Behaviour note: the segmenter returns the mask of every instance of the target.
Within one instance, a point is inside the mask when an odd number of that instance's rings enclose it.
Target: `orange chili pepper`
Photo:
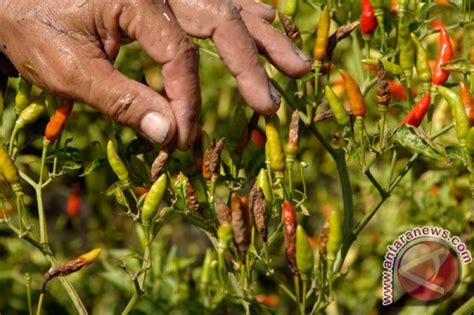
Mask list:
[[[67,214],[71,217],[78,217],[80,214],[80,185],[77,183],[73,183],[71,187],[71,192],[68,198],[67,203]]]
[[[399,14],[399,5],[398,0],[391,0],[390,3],[390,12],[393,14],[398,16]]]
[[[470,94],[469,90],[464,81],[460,81],[460,95],[463,103],[465,107],[468,118],[471,126],[474,126],[474,101],[471,94]]]
[[[279,297],[277,294],[271,293],[269,294],[259,294],[255,296],[256,301],[269,307],[273,307],[279,304]]]
[[[55,112],[48,123],[45,130],[45,138],[48,142],[52,142],[57,139],[64,128],[73,106],[73,101],[68,99],[62,99],[61,104],[57,107]]]
[[[364,98],[360,90],[359,86],[351,76],[347,72],[343,70],[339,70],[344,80],[346,91],[351,107],[353,115],[357,117],[362,117],[366,115],[366,106]]]

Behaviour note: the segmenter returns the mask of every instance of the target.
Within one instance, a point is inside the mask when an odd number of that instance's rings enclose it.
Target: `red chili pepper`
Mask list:
[[[285,239],[286,255],[288,259],[291,271],[292,271],[293,275],[298,276],[299,274],[296,261],[296,232],[297,222],[296,213],[290,201],[286,200],[281,204],[282,214],[283,228]]]
[[[373,7],[369,0],[362,0],[361,5],[361,12],[360,23],[361,31],[364,35],[368,35],[372,34],[375,30],[377,26],[377,20],[375,16],[375,12]]]
[[[67,214],[71,217],[78,217],[80,214],[80,185],[77,183],[73,183],[71,187],[71,192],[68,198],[67,205]]]
[[[407,96],[403,86],[400,82],[392,81],[394,80],[390,80],[388,81],[389,85],[389,89],[392,96],[395,100],[406,100],[407,98]]]
[[[72,110],[73,105],[73,101],[68,99],[62,99],[61,104],[57,107],[55,112],[48,123],[45,130],[45,138],[48,142],[52,142],[57,139],[64,128],[68,118]]]
[[[439,85],[443,85],[447,80],[449,76],[449,71],[442,69],[441,65],[451,60],[453,55],[453,51],[450,39],[446,29],[444,25],[441,25],[440,32],[440,39],[439,43],[440,43],[434,71],[432,77],[432,83]]]
[[[295,225],[296,223],[296,213],[291,203],[288,200],[284,200],[282,204],[282,220],[285,225]]]
[[[252,142],[256,144],[261,150],[265,150],[265,147],[266,139],[265,135],[260,129],[256,128],[251,130],[251,138]]]
[[[431,96],[429,92],[428,92],[423,95],[423,96],[418,102],[409,114],[401,121],[400,125],[406,124],[418,127],[421,123],[429,108],[431,101]]]

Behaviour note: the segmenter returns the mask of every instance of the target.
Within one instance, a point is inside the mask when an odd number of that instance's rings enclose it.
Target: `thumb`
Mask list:
[[[164,144],[169,143],[175,134],[176,128],[175,118],[169,103],[165,98],[148,87],[134,80],[130,79],[113,67],[111,63],[105,59],[93,59],[90,63],[89,81],[90,85],[86,88],[78,88],[70,94],[76,98],[81,100],[102,112],[111,118],[125,125],[141,131],[147,137],[151,140],[157,143]]]

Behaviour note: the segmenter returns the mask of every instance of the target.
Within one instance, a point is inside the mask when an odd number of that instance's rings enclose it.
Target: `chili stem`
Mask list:
[[[382,105],[380,105],[378,106],[380,113],[379,128],[380,134],[379,138],[380,144],[380,146],[379,150],[382,151],[385,145],[385,131],[386,119],[387,107]]]
[[[296,276],[293,277],[295,290],[296,302],[296,313],[300,313],[301,306],[300,301],[300,288],[298,276],[294,275]]]
[[[287,155],[286,160],[286,165],[288,176],[289,197],[291,201],[291,199],[293,195],[293,172],[292,170],[295,159],[295,157],[291,155]]]
[[[40,292],[42,293],[40,294],[37,306],[36,315],[41,315],[42,311],[41,313],[44,297],[44,292]]]
[[[319,76],[321,69],[322,65],[321,61],[317,60],[314,63],[314,69],[315,73],[314,80],[314,96],[315,104],[317,104],[319,97]],[[308,115],[309,120],[312,121],[312,115],[309,114],[311,113],[307,113]]]
[[[302,315],[305,315],[306,313],[306,300],[307,284],[307,280],[302,280],[302,302],[301,311]]]

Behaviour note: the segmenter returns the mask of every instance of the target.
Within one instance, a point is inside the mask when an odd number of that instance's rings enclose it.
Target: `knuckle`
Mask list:
[[[115,120],[116,121],[129,125],[132,123],[128,120],[129,115],[128,114],[134,103],[136,99],[136,97],[130,93],[126,93],[124,94],[119,94],[116,98],[111,100],[110,104],[105,108],[106,115]],[[130,127],[136,127],[135,125]]]
[[[235,4],[231,1],[218,1],[216,5],[218,6],[218,15],[224,19],[226,20],[230,20],[241,19],[240,11],[243,9],[240,6]]]

